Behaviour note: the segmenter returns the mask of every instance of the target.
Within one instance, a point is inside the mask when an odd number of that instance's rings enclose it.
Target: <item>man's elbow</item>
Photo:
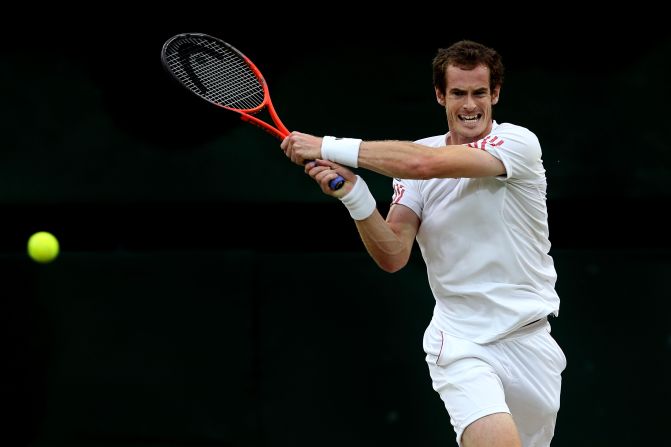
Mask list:
[[[388,273],[393,273],[397,272],[407,265],[407,261],[396,260],[392,259],[386,260],[377,260],[377,265],[384,271]]]

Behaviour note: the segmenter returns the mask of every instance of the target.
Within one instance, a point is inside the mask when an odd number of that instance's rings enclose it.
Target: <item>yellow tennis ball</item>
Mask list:
[[[45,231],[41,231],[33,234],[28,240],[27,249],[29,256],[35,261],[39,263],[48,263],[53,261],[59,254],[59,242],[53,234]]]

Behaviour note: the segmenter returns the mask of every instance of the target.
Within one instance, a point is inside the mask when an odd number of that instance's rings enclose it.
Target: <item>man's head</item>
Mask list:
[[[467,40],[463,40],[453,44],[449,47],[439,49],[433,61],[433,79],[434,87],[439,90],[444,94],[447,87],[446,72],[449,65],[468,70],[472,69],[479,65],[483,65],[487,67],[490,73],[489,86],[491,91],[502,85],[504,76],[504,67],[500,56],[495,50],[473,41]]]
[[[494,50],[476,42],[464,40],[439,50],[433,61],[433,78],[437,101],[445,107],[453,145],[473,141],[486,135],[491,131],[492,113],[492,106],[498,102],[501,85],[503,81],[504,69],[500,55]]]

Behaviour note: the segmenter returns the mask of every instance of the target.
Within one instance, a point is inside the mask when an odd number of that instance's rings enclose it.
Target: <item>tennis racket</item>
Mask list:
[[[217,38],[201,33],[182,33],[172,37],[163,44],[161,55],[162,64],[173,77],[184,87],[198,96],[215,105],[239,114],[243,121],[257,126],[282,141],[290,132],[281,121],[272,103],[266,81],[260,71],[249,58],[231,45]],[[274,126],[254,116],[265,109],[272,119]],[[339,176],[330,182],[331,189],[336,190],[343,186],[345,179]]]

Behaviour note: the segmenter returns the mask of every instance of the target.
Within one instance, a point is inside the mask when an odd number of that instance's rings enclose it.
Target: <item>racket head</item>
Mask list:
[[[162,47],[161,56],[162,65],[181,85],[212,104],[237,112],[251,114],[257,113],[269,104],[269,93],[267,84],[261,72],[248,57],[228,43],[218,38],[202,33],[180,33],[167,40]]]
[[[267,84],[261,72],[250,59],[232,45],[218,38],[202,33],[180,33],[167,40],[162,47],[161,56],[162,65],[183,87],[214,105],[239,113],[242,119],[263,129],[281,140],[290,133],[282,123],[272,105]],[[266,107],[278,129],[251,115],[258,113]],[[331,189],[339,189],[344,183],[344,179],[340,176],[331,181]]]

